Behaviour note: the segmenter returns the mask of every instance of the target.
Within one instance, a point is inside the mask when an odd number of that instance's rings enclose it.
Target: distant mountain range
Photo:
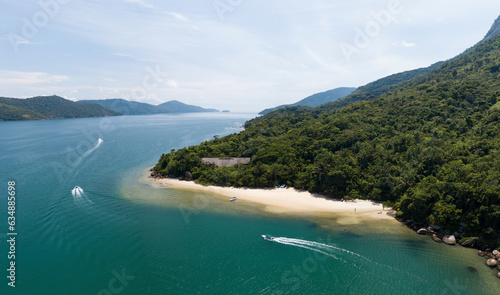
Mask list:
[[[262,115],[266,114],[275,110],[290,106],[304,106],[315,107],[326,103],[335,101],[344,97],[354,92],[358,88],[348,87],[342,87],[315,94],[305,98],[293,104],[280,105],[276,107],[263,110],[258,114]]]
[[[77,102],[87,104],[97,104],[116,112],[126,115],[145,115],[150,114],[173,113],[186,113],[209,112],[219,112],[219,110],[213,109],[207,109],[197,106],[185,104],[176,100],[169,101],[156,106],[154,105],[121,99],[115,98],[117,99],[93,100],[82,100]]]
[[[172,113],[220,112],[218,110],[212,109],[206,109],[198,106],[190,105],[174,100],[155,106],[150,104],[120,99],[92,100],[85,100],[74,102],[55,95],[51,96],[41,96],[24,99],[0,97],[0,121],[36,120],[66,118],[102,117],[107,116],[132,115],[140,115]]]
[[[63,97],[55,96],[40,96],[31,98],[23,99],[0,97],[0,120],[4,121],[27,120],[55,119],[62,118],[71,118],[94,117],[113,116],[122,115],[119,113],[108,109],[96,104],[83,104],[64,99]]]

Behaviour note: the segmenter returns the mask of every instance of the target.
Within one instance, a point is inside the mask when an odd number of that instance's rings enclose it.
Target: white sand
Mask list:
[[[175,179],[155,179],[149,178],[146,182],[157,187],[165,187],[174,189],[205,192],[211,195],[215,195],[227,198],[237,197],[237,202],[248,202],[263,205],[264,210],[270,213],[276,213],[298,215],[306,215],[328,216],[339,215],[351,218],[345,219],[345,223],[359,223],[360,221],[376,219],[380,220],[387,219],[396,220],[386,214],[390,208],[383,209],[382,204],[366,200],[344,201],[334,200],[328,199],[320,195],[314,195],[305,191],[300,191],[290,188],[284,189],[280,188],[270,189],[253,189],[226,187],[206,186],[200,185],[190,181],[182,181]],[[382,210],[382,214],[378,213]]]

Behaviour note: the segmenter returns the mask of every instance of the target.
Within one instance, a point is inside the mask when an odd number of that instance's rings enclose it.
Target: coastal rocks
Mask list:
[[[435,242],[442,243],[443,241],[437,234],[433,234],[432,237],[432,238]]]
[[[490,267],[496,267],[498,263],[496,259],[491,258],[486,261],[486,265]]]
[[[497,272],[497,276],[496,274],[497,278],[500,278],[500,272],[498,274]]]
[[[387,215],[395,218],[397,213],[397,211],[393,209],[391,209],[391,210],[387,212]]]
[[[498,250],[494,250],[492,253],[494,256],[498,258],[500,256],[500,252]]]
[[[428,232],[429,231],[425,228],[420,228],[417,232],[417,234],[424,235],[426,235]]]
[[[466,238],[460,239],[459,243],[461,246],[468,247],[475,247],[479,242],[479,238],[477,237],[468,237]]]
[[[186,171],[184,176],[184,180],[191,181],[193,180],[193,177],[191,172],[190,171]]]
[[[454,235],[445,235],[443,238],[443,242],[448,245],[454,245],[456,244],[456,240]]]

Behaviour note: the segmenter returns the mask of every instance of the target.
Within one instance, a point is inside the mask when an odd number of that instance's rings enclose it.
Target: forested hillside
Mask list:
[[[207,109],[197,106],[185,104],[175,100],[169,101],[159,105],[154,105],[121,99],[106,99],[102,100],[82,100],[78,103],[87,104],[97,104],[114,111],[124,115],[147,115],[152,114],[175,113],[184,113],[207,112],[219,112],[215,109]]]
[[[45,119],[68,118],[96,117],[107,116],[115,116],[120,114],[95,104],[82,104],[71,101],[58,96],[41,96],[26,99],[6,98],[0,96],[0,120],[34,120]]]
[[[338,110],[292,108],[275,112],[248,122],[245,131],[162,155],[155,169],[164,176],[181,176],[188,170],[198,182],[227,186],[270,187],[284,183],[297,188],[319,193],[335,198],[351,199],[355,198],[381,200],[394,205],[400,216],[443,226],[450,231],[456,230],[461,223],[466,229],[465,235],[479,235],[487,240],[498,241],[500,226],[500,122],[500,37],[496,36],[479,45],[467,53],[443,64],[432,72],[416,78],[373,100],[353,104]],[[200,164],[200,157],[251,157],[251,164],[220,168]]]

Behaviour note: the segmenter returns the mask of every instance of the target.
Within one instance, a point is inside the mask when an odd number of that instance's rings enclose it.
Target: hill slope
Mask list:
[[[162,110],[167,113],[184,113],[205,112],[218,112],[218,110],[214,109],[207,109],[197,106],[192,105],[188,105],[176,100],[172,100],[164,103],[157,106],[157,109]]]
[[[197,106],[184,104],[184,103],[174,100],[155,106],[150,104],[124,100],[125,99],[107,99],[103,100],[82,100],[78,102],[88,104],[98,104],[102,106],[125,115],[145,115],[149,114],[172,113],[182,113],[205,112],[218,112],[218,110],[212,109],[207,109]]]
[[[500,36],[496,35],[463,54],[442,64],[432,71],[414,78],[369,101],[354,103],[344,108],[325,111],[323,107],[301,111],[284,109],[247,122],[246,131],[162,155],[155,169],[162,175],[181,176],[188,170],[198,182],[227,186],[271,187],[281,183],[338,198],[350,199],[359,198],[385,201],[399,210],[398,216],[441,226],[449,233],[460,231],[461,237],[480,236],[485,241],[499,244],[500,234]],[[200,157],[251,157],[251,164],[219,168],[200,164]]]
[[[153,114],[158,113],[155,106],[150,104],[124,100],[125,99],[107,99],[103,100],[81,100],[77,102],[87,104],[97,104],[107,108],[125,115],[136,115]]]
[[[415,78],[426,74],[441,66],[443,62],[438,62],[428,67],[412,70],[399,73],[388,76],[377,80],[359,88],[351,94],[334,102],[326,104],[322,107],[324,110],[328,110],[336,108],[341,108],[353,103],[361,101],[371,100],[393,89],[399,85]]]
[[[8,98],[2,97],[0,99],[0,120],[30,120],[45,119],[68,118],[98,117],[107,116],[115,116],[120,114],[112,111],[101,106],[93,104],[82,104],[67,100],[58,96],[42,96],[25,99]]]
[[[293,104],[281,105],[276,107],[263,110],[259,114],[263,115],[268,113],[285,107],[292,106],[304,106],[315,107],[326,103],[335,101],[348,95],[357,89],[356,88],[350,87],[341,87],[312,95],[301,100]]]

